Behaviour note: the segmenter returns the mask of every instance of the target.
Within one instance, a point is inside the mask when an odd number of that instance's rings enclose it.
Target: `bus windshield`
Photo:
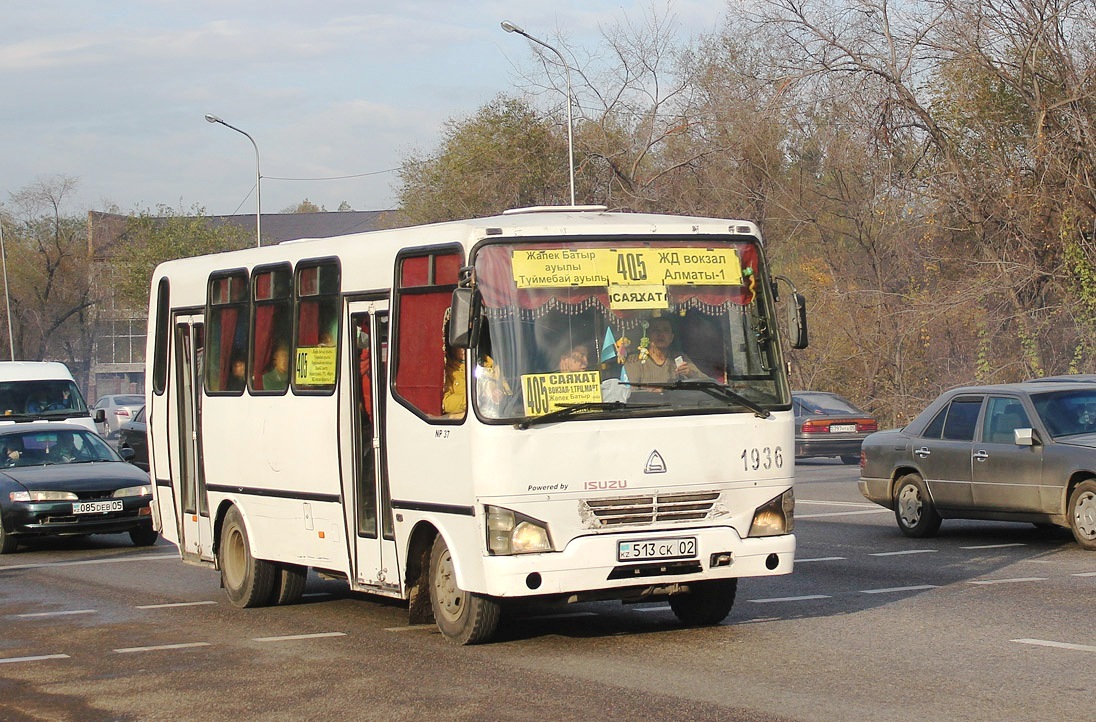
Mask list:
[[[766,414],[765,408],[789,403],[779,361],[772,301],[757,239],[747,236],[593,240],[531,240],[482,246],[474,258],[476,284],[482,301],[484,322],[474,356],[475,405],[483,418],[513,421],[551,414],[550,419],[581,418],[592,412],[614,413],[748,412]]]

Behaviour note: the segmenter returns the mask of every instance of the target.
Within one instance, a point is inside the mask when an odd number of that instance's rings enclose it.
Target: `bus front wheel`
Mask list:
[[[226,514],[217,553],[223,587],[231,603],[240,608],[262,606],[270,602],[277,569],[271,562],[256,559],[251,555],[247,528],[237,507],[232,506]]]
[[[691,592],[669,596],[670,609],[685,626],[711,626],[720,624],[729,614],[735,601],[737,589],[737,579],[697,582],[690,585]]]
[[[459,645],[476,644],[488,641],[496,631],[500,616],[500,605],[488,597],[464,591],[457,586],[454,562],[445,542],[440,533],[435,539],[430,555],[429,572],[429,586],[431,606],[437,626],[447,640]]]

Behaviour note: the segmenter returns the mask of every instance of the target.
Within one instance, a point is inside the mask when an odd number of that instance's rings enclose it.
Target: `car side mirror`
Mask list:
[[[124,461],[131,462],[134,458],[136,454],[134,449],[127,447],[119,449],[119,453]]]
[[[95,410],[94,415],[94,419],[95,423],[105,423],[106,417],[105,409],[100,408]]]
[[[1033,428],[1018,428],[1014,430],[1014,440],[1016,445],[1029,447],[1037,445],[1041,443],[1037,434]]]

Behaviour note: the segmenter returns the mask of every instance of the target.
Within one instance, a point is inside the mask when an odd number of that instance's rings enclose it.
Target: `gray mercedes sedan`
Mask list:
[[[934,536],[945,518],[1000,520],[1069,527],[1082,548],[1096,551],[1096,385],[1087,381],[1043,380],[1016,384],[961,387],[946,391],[905,428],[877,432],[864,439],[859,488],[867,499],[893,510],[900,531],[911,538]]]

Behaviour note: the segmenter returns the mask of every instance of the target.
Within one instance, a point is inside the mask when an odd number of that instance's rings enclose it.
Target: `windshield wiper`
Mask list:
[[[654,408],[664,406],[664,404],[629,404],[623,401],[615,401],[611,402],[588,402],[564,405],[554,411],[538,416],[529,416],[516,423],[515,427],[522,430],[530,428],[531,426],[549,423],[574,416],[589,411],[613,411],[625,409],[635,409]]]
[[[699,390],[719,399],[734,402],[752,411],[759,418],[767,418],[771,415],[770,411],[741,395],[728,386],[714,381],[706,380],[681,380],[674,382],[652,382],[642,383],[626,382],[631,386],[640,388],[647,387],[677,390]]]

